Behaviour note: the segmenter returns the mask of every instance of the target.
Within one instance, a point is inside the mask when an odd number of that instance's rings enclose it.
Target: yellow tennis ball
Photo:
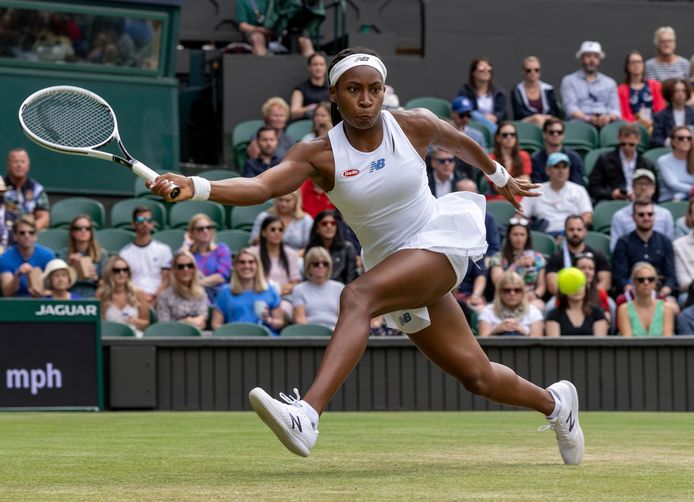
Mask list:
[[[558,287],[561,293],[568,295],[572,295],[582,291],[580,290],[586,286],[586,277],[582,270],[575,267],[568,267],[560,270],[558,274]]]

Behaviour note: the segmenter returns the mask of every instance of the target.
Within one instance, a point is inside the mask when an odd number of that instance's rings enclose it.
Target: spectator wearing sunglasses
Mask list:
[[[655,114],[653,121],[653,132],[651,138],[651,147],[674,146],[671,143],[671,134],[675,127],[680,126],[694,126],[694,107],[688,105],[687,103],[692,96],[692,91],[687,80],[680,78],[666,80],[662,87],[663,96],[668,106],[663,110]]]
[[[331,279],[335,280],[344,284],[348,284],[358,276],[357,267],[357,256],[355,247],[351,242],[345,239],[343,230],[335,212],[328,209],[317,214],[312,227],[307,250],[316,246],[321,246],[328,250],[332,259],[332,269]]]
[[[171,280],[171,285],[163,291],[157,300],[156,312],[160,322],[169,321],[177,321],[192,325],[201,330],[205,327],[208,316],[208,300],[204,288],[200,285],[198,272],[195,258],[189,251],[179,250],[173,257]]]
[[[541,310],[528,301],[525,284],[521,276],[513,270],[507,270],[500,276],[496,290],[493,303],[485,306],[479,315],[478,324],[479,337],[494,336],[518,336],[541,337],[543,333],[543,315]]]
[[[663,298],[670,296],[676,290],[676,280],[673,248],[670,239],[653,229],[654,223],[654,208],[652,202],[636,201],[633,205],[633,218],[636,225],[636,229],[618,240],[613,255],[613,274],[616,293],[626,293],[632,290],[634,285],[629,282],[629,272],[637,262],[648,262],[656,269],[661,286],[657,294]]]
[[[613,251],[619,239],[636,228],[633,216],[633,204],[629,204],[615,212],[612,218],[610,233],[610,249]],[[646,202],[653,202],[655,199],[656,187],[656,177],[652,170],[638,169],[634,173],[633,186],[634,200]],[[672,215],[668,209],[654,203],[654,229],[666,236],[670,239],[674,239],[674,227]]]
[[[294,310],[294,323],[299,324],[318,324],[334,329],[338,317],[340,297],[345,284],[330,279],[332,272],[332,260],[329,253],[325,248],[318,246],[310,249],[306,252],[304,259],[304,274],[306,280],[294,287],[292,294],[292,302]]]
[[[108,252],[100,246],[95,236],[94,226],[91,217],[85,213],[75,217],[71,222],[68,235],[68,247],[60,252],[59,256],[65,259],[72,268],[78,270],[78,279],[69,290],[82,298],[94,298],[100,277],[108,259]]]
[[[563,100],[563,107],[568,119],[582,120],[600,128],[619,119],[621,114],[616,84],[615,80],[598,71],[600,63],[605,56],[600,43],[595,41],[584,41],[575,57],[580,61],[581,69],[564,77],[561,84],[561,93]]]
[[[540,79],[541,67],[540,60],[534,56],[529,56],[522,60],[522,66],[524,77],[523,81],[516,85],[511,94],[511,100],[514,120],[520,120],[542,127],[549,118],[563,116],[557,103],[553,86],[544,82]]]
[[[618,129],[618,136],[619,144],[613,151],[602,154],[598,159],[589,177],[588,192],[596,204],[604,200],[634,200],[634,193],[633,186],[635,170],[647,170],[655,173],[655,165],[637,150],[641,139],[641,133],[639,128],[636,124],[626,123]]]
[[[18,297],[41,296],[40,285],[36,285],[36,290],[29,285],[29,275],[36,266],[43,270],[50,261],[55,258],[54,252],[48,248],[36,243],[37,226],[33,215],[23,215],[15,222],[13,235],[16,244],[12,246],[0,256],[0,279],[2,286],[2,295],[6,297]]]
[[[476,142],[483,148],[487,148],[486,140],[482,132],[469,125],[472,120],[472,113],[474,109],[474,105],[470,99],[464,96],[457,96],[451,103],[452,113],[451,117],[454,125],[460,131],[466,134]]]
[[[104,320],[126,324],[133,328],[137,336],[141,337],[143,330],[151,323],[148,296],[139,288],[134,285],[131,279],[131,269],[127,261],[120,256],[114,256],[109,259],[104,270],[101,284],[96,294],[101,304],[101,315]]]
[[[494,135],[498,124],[507,119],[507,98],[504,91],[493,83],[493,66],[488,58],[481,57],[473,59],[469,68],[468,82],[464,84],[457,95],[466,97],[472,102],[473,108],[471,115],[473,120],[480,122]]]
[[[590,302],[588,291],[589,286],[587,283],[579,292],[569,295],[558,293],[556,307],[548,313],[546,321],[546,337],[570,336],[604,336],[608,335],[609,324],[602,309]]]
[[[502,250],[490,258],[490,277],[496,288],[505,271],[512,270],[519,274],[523,281],[527,298],[534,305],[543,311],[546,305],[542,299],[545,294],[545,257],[539,252],[532,249],[532,237],[529,226],[529,221],[523,217],[515,216],[509,219],[504,244]]]
[[[214,303],[216,296],[223,285],[229,282],[231,271],[231,251],[226,243],[217,243],[215,239],[216,231],[215,224],[206,214],[198,213],[190,219],[186,236],[182,249],[190,251],[195,258],[197,271],[199,278],[199,284],[204,288],[210,303]]]
[[[618,86],[618,92],[622,114],[622,119],[628,122],[639,121],[651,134],[653,126],[653,115],[666,107],[662,92],[661,81],[646,78],[643,54],[636,50],[628,52],[624,65],[625,77],[623,83]]]
[[[507,168],[511,176],[529,180],[532,172],[532,166],[529,154],[520,148],[516,126],[511,121],[503,121],[499,126],[494,136],[494,142],[493,153],[489,156]],[[504,200],[504,197],[495,190],[493,183],[488,183],[487,193],[483,194],[489,200],[497,199]]]
[[[662,181],[662,188],[659,201],[679,201],[689,199],[694,192],[694,149],[693,140],[694,136],[691,129],[686,126],[676,126],[671,133],[671,144],[673,151],[658,158],[657,161]]]
[[[439,198],[452,192],[456,191],[456,185],[461,178],[456,172],[455,168],[456,164],[456,155],[437,147],[433,147],[429,156],[429,160],[432,168],[428,175],[428,181],[430,190],[435,197]]]
[[[151,306],[155,306],[157,297],[169,285],[172,254],[170,247],[152,238],[152,233],[156,225],[151,210],[145,206],[138,206],[133,211],[132,224],[135,231],[135,239],[120,251],[120,255],[129,264],[131,271],[131,279],[134,285],[143,290]]]
[[[565,154],[569,158],[570,168],[569,181],[581,186],[585,186],[583,161],[577,153],[563,144],[565,130],[564,123],[559,119],[550,116],[544,123],[542,127],[543,132],[544,148],[536,152],[531,158],[532,164],[532,169],[531,180],[535,183],[542,183],[549,180],[546,170],[547,161],[549,156],[553,153],[557,152]]]
[[[641,261],[634,264],[631,273],[631,281],[633,285],[632,298],[619,306],[617,311],[618,323],[618,329],[621,336],[628,337],[665,336],[672,336],[674,329],[674,313],[670,304],[662,299],[657,299],[654,294],[658,278],[656,268],[648,262]]]
[[[548,157],[546,171],[550,181],[542,183],[540,190],[542,197],[526,197],[520,202],[527,217],[536,219],[535,228],[555,236],[562,234],[567,217],[578,214],[582,217],[586,225],[591,224],[593,208],[588,193],[584,187],[569,181],[569,175],[571,164],[568,156],[560,152],[555,152]]]

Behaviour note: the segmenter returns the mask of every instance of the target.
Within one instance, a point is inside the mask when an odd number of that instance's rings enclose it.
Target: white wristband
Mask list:
[[[211,190],[211,185],[208,179],[196,176],[192,176],[189,178],[193,181],[194,191],[193,196],[190,200],[208,200]]]
[[[507,170],[498,162],[494,160],[496,167],[495,173],[486,176],[498,187],[504,187],[508,182],[510,176]]]

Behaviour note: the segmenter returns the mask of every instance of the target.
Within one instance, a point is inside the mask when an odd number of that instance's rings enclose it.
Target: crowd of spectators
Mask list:
[[[584,41],[575,55],[580,68],[562,79],[559,90],[541,79],[541,61],[533,55],[522,60],[523,78],[509,95],[493,81],[493,62],[483,57],[472,60],[466,81],[451,102],[450,124],[470,136],[513,174],[541,184],[542,197],[521,199],[523,212],[497,221],[489,211],[486,220],[489,249],[484,259],[473,265],[454,294],[479,336],[557,336],[578,335],[667,336],[694,332],[694,254],[689,251],[694,234],[694,152],[692,137],[694,126],[689,61],[675,54],[675,32],[666,26],[655,31],[656,56],[647,60],[636,50],[626,54],[622,83],[598,71],[605,52],[597,41]],[[29,177],[30,159],[25,149],[11,149],[6,158],[7,175],[0,179],[0,274],[3,295],[61,299],[99,299],[104,319],[128,324],[140,335],[153,320],[183,322],[207,331],[233,321],[262,324],[277,336],[288,323],[335,326],[342,288],[364,272],[358,241],[319,185],[310,179],[294,192],[272,200],[272,206],[257,215],[247,247],[233,254],[226,244],[215,241],[216,223],[204,213],[191,217],[182,247],[174,249],[156,239],[154,214],[145,206],[135,208],[132,215],[133,241],[115,252],[103,250],[95,236],[95,223],[84,213],[70,221],[67,248],[53,251],[36,243],[36,233],[50,226],[48,197],[41,183]],[[307,141],[323,135],[333,126],[328,99],[326,56],[311,49],[307,59],[308,77],[291,91],[289,103],[279,96],[268,98],[260,110],[264,124],[248,139],[242,176],[253,177],[278,164],[297,139]],[[485,177],[449,152],[432,146],[426,159],[429,187],[435,198],[459,190],[480,191],[490,202],[502,199]],[[586,151],[576,151],[565,145],[566,129],[573,122],[585,122],[598,130],[618,121],[617,143],[588,166]],[[597,249],[586,242],[597,206],[618,202],[612,214],[608,245]],[[587,277],[586,287],[572,296],[561,293],[556,282],[559,270],[571,266],[579,267]],[[291,138],[286,131],[291,120],[312,120],[312,132],[301,138]],[[523,127],[535,127],[543,142],[530,148],[520,140]],[[676,221],[664,203],[689,200],[687,211]],[[263,28],[245,30],[256,54],[261,54]],[[372,334],[398,334],[377,318],[372,323]],[[656,159],[644,155],[643,145],[668,148]],[[553,241],[555,252],[538,245],[538,239]]]

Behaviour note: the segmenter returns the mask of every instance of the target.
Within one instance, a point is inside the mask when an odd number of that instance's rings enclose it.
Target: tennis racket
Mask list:
[[[132,157],[125,148],[119,135],[116,117],[110,105],[97,94],[75,86],[55,86],[42,89],[29,96],[21,105],[19,111],[19,120],[24,133],[40,146],[60,153],[76,155],[84,155],[110,161],[130,169],[133,173],[147,181],[152,181],[158,176],[156,172]],[[115,139],[124,157],[112,154],[101,150]],[[174,185],[169,195],[172,200],[180,194],[180,188]]]

